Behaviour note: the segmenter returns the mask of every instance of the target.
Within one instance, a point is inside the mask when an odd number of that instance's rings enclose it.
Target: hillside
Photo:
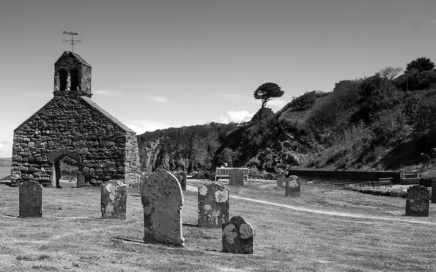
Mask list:
[[[255,168],[261,172],[274,174],[282,172],[294,167],[315,168],[338,170],[354,169],[369,170],[394,170],[404,168],[411,168],[423,170],[431,168],[436,158],[436,71],[430,70],[403,75],[395,79],[377,73],[371,77],[337,82],[332,92],[326,93],[318,91],[308,92],[294,99],[278,112],[264,117],[259,123],[255,117],[251,122],[238,126],[217,124],[156,131],[138,136],[143,171],[150,171],[162,167],[172,170],[182,169],[191,170],[210,170],[225,163],[237,167],[243,166]]]
[[[13,159],[9,158],[0,158],[0,167],[10,167],[11,165],[11,160]]]

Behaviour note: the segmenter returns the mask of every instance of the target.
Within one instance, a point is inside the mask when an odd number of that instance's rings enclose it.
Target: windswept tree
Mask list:
[[[389,66],[380,70],[379,73],[381,76],[382,77],[386,79],[391,80],[396,77],[399,73],[403,71],[404,70],[400,67],[394,68],[396,67]]]
[[[430,70],[434,68],[435,68],[435,64],[428,58],[424,57],[420,57],[407,64],[406,69],[406,74],[414,68],[416,68],[418,71],[419,72]]]
[[[259,112],[259,122],[262,118],[262,112],[268,101],[272,100],[274,98],[281,97],[284,93],[278,85],[274,83],[265,83],[258,87],[254,93],[254,98],[256,99],[260,99],[262,102],[261,108]]]

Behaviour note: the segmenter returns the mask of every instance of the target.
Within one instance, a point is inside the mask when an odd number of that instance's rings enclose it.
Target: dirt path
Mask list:
[[[363,219],[376,220],[393,221],[411,223],[430,225],[436,225],[436,223],[432,222],[428,222],[411,220],[397,218],[378,216],[371,216],[360,214],[346,213],[330,211],[325,211],[307,208],[296,206],[277,203],[250,198],[237,196],[235,195],[231,195],[231,198],[238,199],[246,201],[249,201],[262,204],[275,206],[293,210],[303,212],[335,216],[354,218]],[[194,186],[188,185],[185,188],[189,191],[198,192],[198,188]]]

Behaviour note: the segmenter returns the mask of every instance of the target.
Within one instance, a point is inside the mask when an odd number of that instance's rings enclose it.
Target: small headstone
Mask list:
[[[298,181],[298,177],[294,175],[292,175],[285,179],[285,196],[295,197],[299,197],[300,195],[300,182]]]
[[[243,218],[239,216],[233,216],[229,222],[222,225],[222,240],[223,252],[238,253],[249,254],[253,254],[253,241],[254,231],[252,227],[249,223],[245,222]]]
[[[182,190],[182,191],[186,191],[186,185],[187,177],[187,173],[183,171],[181,172],[179,172],[179,180]]]
[[[201,227],[213,228],[217,228],[221,227],[223,223],[229,222],[229,191],[227,187],[217,184],[213,183],[211,184],[203,185],[199,187],[198,192],[198,226]]]
[[[421,185],[410,186],[407,191],[406,210],[406,216],[414,216],[427,217],[429,214],[429,198],[430,200],[429,190],[425,186]]]
[[[179,246],[183,246],[184,239],[182,236],[182,224],[180,212],[183,205],[183,196],[180,184],[175,176],[164,170],[159,170],[148,176],[141,179],[140,191],[144,214],[144,237],[143,239],[145,243],[161,243]]]
[[[431,201],[432,203],[436,203],[436,179],[433,179],[432,184],[432,188]]]
[[[283,175],[279,175],[277,178],[277,189],[285,188],[286,187],[285,178]]]
[[[244,174],[242,170],[238,169],[231,169],[229,173],[229,185],[232,186],[244,186]]]
[[[102,218],[109,219],[117,219],[126,220],[127,191],[127,185],[122,182],[118,180],[111,180],[101,185],[101,206]]]
[[[42,217],[42,187],[40,183],[36,181],[28,181],[24,182],[19,185],[19,217],[23,218],[30,217]]]
[[[84,187],[86,186],[86,184],[84,176],[82,174],[78,174],[77,177],[77,188]]]

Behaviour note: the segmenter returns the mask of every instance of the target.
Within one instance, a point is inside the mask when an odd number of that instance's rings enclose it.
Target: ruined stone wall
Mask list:
[[[67,150],[79,156],[84,166],[82,174],[86,182],[95,183],[116,179],[125,182],[134,181],[139,170],[137,148],[134,133],[127,132],[120,126],[100,111],[87,103],[80,96],[68,95],[56,96],[41,109],[14,131],[13,155],[12,162],[11,179],[14,184],[28,180],[35,180],[45,185],[50,185],[54,169],[47,156],[50,152],[61,149]]]
[[[125,175],[125,179],[126,183],[131,184],[139,184],[140,182],[140,162],[139,158],[138,145],[137,141],[136,134],[132,133],[128,133],[126,139],[126,148],[125,146],[126,151],[125,170],[126,170]]]

